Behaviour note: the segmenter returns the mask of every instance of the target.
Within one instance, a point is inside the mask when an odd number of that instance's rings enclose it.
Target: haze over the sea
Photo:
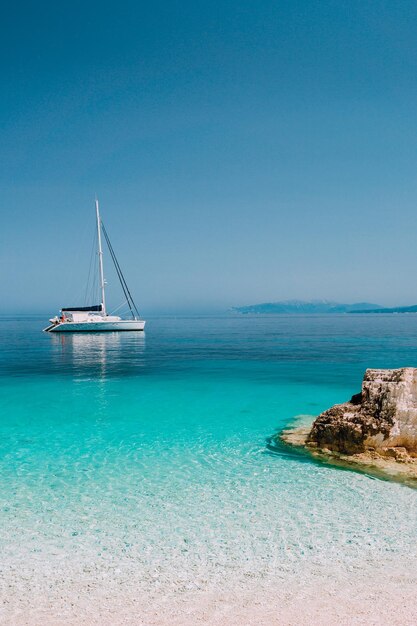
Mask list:
[[[93,197],[100,196],[103,218],[127,278],[145,315],[150,311],[219,310],[252,302],[315,298],[349,302],[369,301],[388,306],[414,303],[417,219],[416,114],[417,6],[415,2],[302,0],[213,2],[79,2],[10,3],[2,13],[0,45],[2,77],[0,107],[2,122],[1,167],[0,269],[1,311],[56,311],[59,306],[73,304],[85,284],[94,226]],[[108,270],[109,298],[117,305],[120,297],[113,295],[114,278]]]

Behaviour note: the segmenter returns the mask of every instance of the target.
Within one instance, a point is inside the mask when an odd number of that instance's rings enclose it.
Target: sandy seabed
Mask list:
[[[132,570],[124,572],[117,567],[95,572],[75,578],[62,567],[47,576],[28,576],[28,570],[23,577],[16,571],[2,572],[2,607],[0,623],[7,625],[90,625],[191,626],[199,624],[209,624],[214,626],[329,625],[415,625],[417,621],[417,567],[414,559],[410,558],[409,562],[388,562],[377,565],[364,565],[363,569],[324,572],[313,568],[290,572],[286,575],[282,572],[266,580],[254,573],[247,581],[237,580],[233,590],[233,581],[229,581],[224,590],[216,589],[207,581],[204,589],[187,589],[180,585],[155,584],[155,588],[149,593],[144,593],[144,580]]]

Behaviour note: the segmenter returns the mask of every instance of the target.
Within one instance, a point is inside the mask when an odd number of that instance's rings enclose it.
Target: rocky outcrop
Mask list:
[[[417,481],[417,368],[403,368],[399,369],[366,369],[360,393],[353,396],[349,402],[334,406],[319,415],[310,427],[305,426],[286,430],[280,434],[280,439],[291,445],[301,447],[317,458],[339,465],[352,465],[360,469],[375,470],[376,474],[384,474],[397,479],[404,480],[415,486]]]
[[[383,451],[384,448],[400,447],[412,452],[417,452],[417,368],[403,368],[394,370],[368,369],[364,376],[361,393],[356,395],[348,402],[332,407],[317,417],[308,436],[307,443],[345,454],[361,453],[368,449]]]

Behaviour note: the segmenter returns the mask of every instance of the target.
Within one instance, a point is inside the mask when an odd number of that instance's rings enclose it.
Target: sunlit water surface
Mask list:
[[[245,579],[297,576],[316,570],[345,571],[398,558],[415,558],[417,517],[417,492],[404,486],[318,464],[285,448],[272,455],[265,440],[301,415],[314,415],[358,391],[365,367],[417,366],[417,316],[318,316],[149,318],[146,334],[54,335],[41,333],[42,319],[0,318],[0,491],[1,507],[0,542],[2,569],[5,579],[46,581],[52,587],[56,570],[79,576],[89,572],[101,577],[139,571],[142,591],[151,595],[161,589],[167,594],[189,589],[231,588],[244,584]]]

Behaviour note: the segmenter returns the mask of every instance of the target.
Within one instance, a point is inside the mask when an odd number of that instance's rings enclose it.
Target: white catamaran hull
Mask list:
[[[144,331],[145,321],[141,320],[121,320],[119,321],[92,321],[81,323],[83,322],[62,322],[57,324],[53,324],[43,330],[49,332],[108,332],[131,331]]]

